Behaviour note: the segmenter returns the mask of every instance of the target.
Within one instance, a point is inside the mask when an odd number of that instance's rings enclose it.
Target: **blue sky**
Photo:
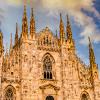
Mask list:
[[[89,64],[88,49],[88,36],[90,36],[93,43],[94,50],[96,58],[96,61],[100,68],[100,28],[100,0],[0,0],[0,23],[1,23],[0,27],[3,33],[4,38],[4,42],[5,48],[10,46],[9,45],[10,38],[10,34],[11,32],[13,36],[13,40],[14,42],[15,28],[16,22],[18,23],[19,27],[19,34],[20,36],[22,19],[23,11],[23,6],[26,1],[27,5],[27,9],[28,23],[30,20],[30,7],[32,7],[34,8],[34,12],[36,23],[36,29],[38,33],[39,31],[47,26],[48,26],[55,35],[57,29],[59,35],[59,13],[62,13],[64,24],[66,28],[66,15],[67,13],[70,17],[70,20],[72,28],[73,35],[74,41],[75,39],[77,53],[82,60],[88,65]]]

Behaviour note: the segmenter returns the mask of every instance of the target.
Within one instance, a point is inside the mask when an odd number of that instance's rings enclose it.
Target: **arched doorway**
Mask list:
[[[86,94],[82,94],[82,96],[81,100],[88,100],[88,98]]]
[[[53,96],[48,96],[47,95],[46,100],[54,100]]]
[[[15,88],[12,86],[10,85],[6,87],[5,91],[4,100],[15,100]]]
[[[81,95],[81,100],[90,100],[90,96],[89,96],[88,92],[84,91]]]

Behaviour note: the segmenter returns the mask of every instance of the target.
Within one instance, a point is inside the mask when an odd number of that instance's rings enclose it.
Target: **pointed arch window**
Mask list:
[[[47,56],[44,58],[43,65],[44,75],[44,79],[52,79],[52,62],[49,56]]]

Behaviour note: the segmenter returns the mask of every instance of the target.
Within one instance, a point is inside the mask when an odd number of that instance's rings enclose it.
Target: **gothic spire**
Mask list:
[[[71,27],[70,22],[68,15],[67,16],[67,27],[66,27],[67,39],[71,41],[73,40],[72,35]]]
[[[95,57],[94,52],[90,38],[91,37],[88,37],[89,41],[89,53],[90,65],[91,67],[94,63],[95,65]]]
[[[28,25],[27,18],[26,5],[24,5],[24,11],[22,21],[22,37],[26,39],[28,36]]]
[[[33,12],[33,8],[31,8],[31,13],[30,26],[30,35],[32,39],[35,34],[35,21]]]
[[[16,28],[15,39],[15,44],[17,44],[18,40],[18,24],[16,22]]]
[[[98,79],[98,65],[96,64],[94,51],[92,45],[90,38],[89,36],[88,40],[89,38],[89,56],[90,64],[90,68],[92,73],[91,74],[93,78],[94,79]]]
[[[64,26],[61,13],[60,14],[60,26],[59,24],[60,32],[60,38],[61,44],[64,42],[65,38]]]
[[[0,29],[0,57],[2,55],[3,49],[3,35]]]

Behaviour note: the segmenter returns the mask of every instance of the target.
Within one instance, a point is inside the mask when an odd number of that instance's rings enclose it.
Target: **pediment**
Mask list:
[[[53,88],[55,90],[59,90],[61,88],[52,84],[46,84],[44,85],[43,85],[39,87],[40,89]]]
[[[40,36],[43,35],[41,36],[48,35],[53,36],[53,34],[51,30],[47,27],[46,28],[39,32],[39,36]]]

